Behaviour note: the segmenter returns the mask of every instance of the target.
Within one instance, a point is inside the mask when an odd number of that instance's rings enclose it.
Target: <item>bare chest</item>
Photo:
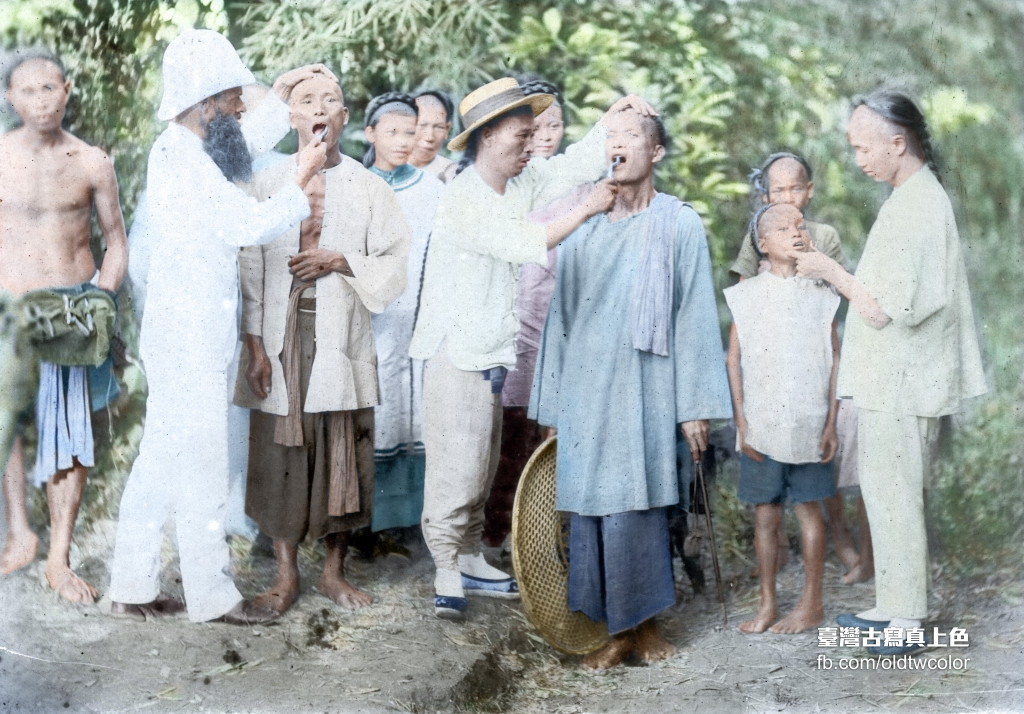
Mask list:
[[[318,174],[310,180],[304,190],[310,205],[311,215],[302,222],[300,229],[300,249],[303,251],[318,248],[323,224],[325,188],[324,174]]]
[[[69,213],[87,212],[91,209],[92,193],[92,183],[77,154],[56,156],[50,155],[35,155],[16,152],[0,159],[0,214],[5,222],[13,220],[43,221],[51,217],[62,217]]]

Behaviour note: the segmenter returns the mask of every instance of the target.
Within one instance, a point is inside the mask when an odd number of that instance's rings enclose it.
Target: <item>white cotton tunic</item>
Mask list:
[[[568,148],[564,155],[532,160],[520,174],[509,180],[502,195],[489,186],[471,164],[447,185],[436,214],[425,270],[419,313],[410,348],[410,356],[424,360],[432,358],[443,342],[451,363],[463,371],[478,371],[500,366],[514,369],[516,362],[516,336],[520,327],[516,307],[520,265],[530,262],[547,265],[547,227],[528,221],[529,211],[562,195],[583,182],[598,179],[605,166],[605,131],[600,122],[580,141]]]
[[[411,231],[411,239],[406,268],[406,286],[401,295],[382,312],[372,316],[372,325],[377,349],[380,403],[375,409],[374,428],[375,459],[386,459],[405,453],[423,453],[423,361],[409,357],[408,352],[414,326],[426,252],[435,213],[445,185],[426,172],[416,169],[406,180],[390,184]]]
[[[986,387],[960,239],[949,198],[931,171],[924,166],[895,189],[884,203],[870,232],[855,275],[892,321],[878,330],[852,311],[847,320],[837,390],[839,397],[851,397],[858,408],[897,414],[936,417],[961,411],[965,400],[984,394]]]
[[[150,252],[146,302],[139,343],[149,386],[145,431],[121,501],[109,595],[117,603],[148,603],[159,594],[163,526],[169,515],[174,517],[184,592],[190,619],[203,622],[225,614],[242,599],[231,578],[224,526],[228,496],[228,430],[227,373],[238,339],[238,246],[268,242],[309,215],[308,201],[298,185],[288,184],[262,203],[226,179],[204,150],[200,137],[173,121],[156,140],[150,153],[147,178],[147,227]]]
[[[724,290],[726,301],[732,313],[740,344],[743,396],[743,414],[749,424],[745,442],[755,450],[783,463],[820,462],[820,441],[829,409],[829,389],[833,358],[831,327],[841,299],[834,291],[814,281],[798,277],[785,278],[766,272]]]

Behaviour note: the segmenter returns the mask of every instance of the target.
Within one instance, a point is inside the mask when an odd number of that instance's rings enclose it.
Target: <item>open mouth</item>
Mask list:
[[[609,180],[613,179],[616,168],[624,162],[625,158],[620,155],[614,155],[603,175],[603,180]]]
[[[318,136],[322,139],[325,134],[326,136],[327,125],[323,123],[317,123],[312,126],[312,133],[316,136]]]

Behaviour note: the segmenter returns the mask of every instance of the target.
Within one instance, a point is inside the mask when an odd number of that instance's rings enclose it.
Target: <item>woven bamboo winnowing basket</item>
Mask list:
[[[568,610],[568,517],[555,509],[556,479],[556,437],[551,437],[538,447],[525,467],[518,486],[513,507],[512,536],[512,553],[514,567],[526,616],[548,642],[558,649],[571,654],[585,654],[598,649],[608,642],[609,636],[605,623],[595,622],[583,614]]]

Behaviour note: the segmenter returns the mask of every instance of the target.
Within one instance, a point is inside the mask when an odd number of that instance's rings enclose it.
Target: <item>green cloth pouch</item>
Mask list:
[[[19,354],[32,355],[37,359],[64,366],[100,366],[109,355],[116,314],[116,304],[110,293],[90,285],[80,292],[49,289],[34,290],[24,294],[17,302],[16,314]]]

